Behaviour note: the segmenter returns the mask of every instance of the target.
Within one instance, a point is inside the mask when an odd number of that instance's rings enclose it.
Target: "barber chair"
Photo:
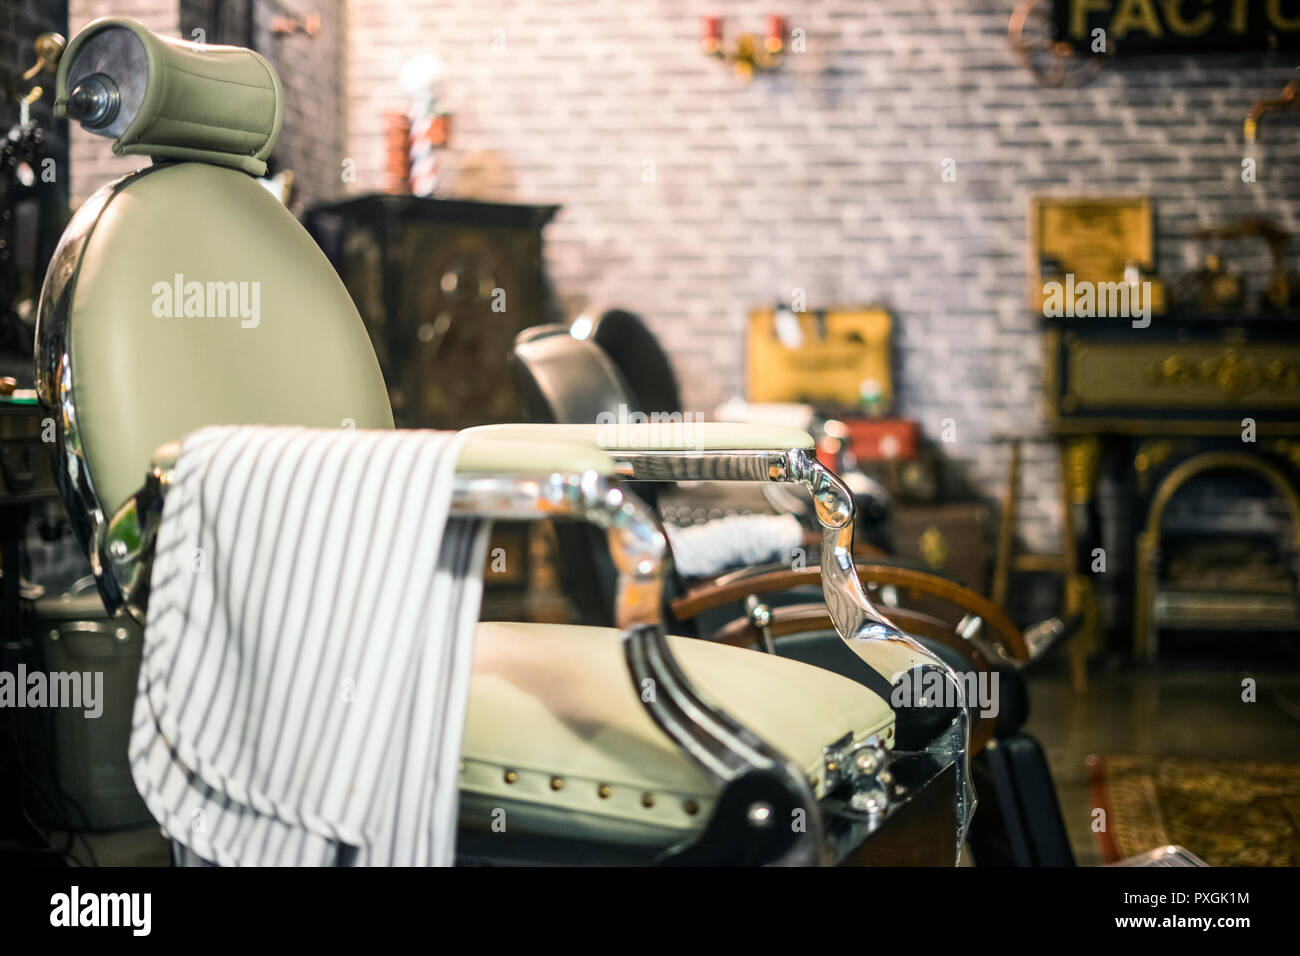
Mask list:
[[[529,328],[516,337],[509,361],[525,421],[573,425],[613,420],[617,422],[636,414],[681,415],[675,381],[665,355],[639,318],[622,310],[607,310],[578,317],[571,326],[551,324]],[[605,544],[590,528],[557,527],[560,580],[585,624],[608,624],[612,621],[613,574]],[[735,514],[767,514],[794,509],[811,511],[807,500],[779,490],[779,486],[728,486],[724,493],[706,486],[684,491],[673,481],[639,482],[634,490],[651,509],[662,512],[663,501],[673,497],[677,505],[692,501],[711,511]],[[699,637],[709,627],[691,619],[674,622]],[[678,594],[685,587],[678,574],[670,574],[670,595]],[[622,358],[620,362],[600,344],[602,340]],[[803,520],[816,521],[810,513]],[[645,368],[637,361],[644,355]]]
[[[665,634],[662,615],[666,547],[653,515],[624,489],[624,481],[725,479],[802,485],[811,493],[822,532],[822,585],[835,631],[847,649],[885,681],[916,668],[962,693],[952,669],[887,621],[864,591],[851,561],[853,500],[841,482],[817,461],[806,432],[768,427],[700,426],[688,446],[643,431],[608,439],[593,426],[502,426],[473,429],[458,464],[452,511],[495,519],[585,521],[602,529],[613,560],[615,627],[550,626],[503,622],[479,624],[462,757],[458,858],[463,863],[805,864],[896,861],[951,864],[958,859],[973,805],[967,754],[970,722],[963,706],[928,739],[898,748],[894,714],[886,701],[854,680],[794,660]],[[132,20],[112,18],[93,22],[69,44],[58,71],[56,109],[113,142],[114,153],[152,158],[151,164],[100,189],[76,214],[61,240],[42,292],[38,324],[37,391],[56,425],[55,460],[60,493],[88,553],[104,605],[146,620],[153,544],[166,499],[177,440],[203,425],[259,424],[386,429],[393,426],[384,383],[364,326],[338,277],[298,222],[257,183],[281,124],[281,87],[271,65],[251,51],[160,38]],[[150,307],[159,287],[188,280],[260,281],[258,316],[171,318]],[[491,826],[500,809],[511,822],[505,834]]]
[[[995,718],[970,709],[972,769],[986,803],[971,825],[971,845],[979,865],[1074,865],[1051,774],[1040,744],[1022,730],[1029,713],[1029,694],[1022,671],[1038,660],[1017,628],[999,607],[953,578],[905,560],[877,556],[856,567],[863,584],[896,602],[888,607],[889,618],[957,672],[987,684],[996,675],[998,711]],[[665,353],[643,323],[627,310],[590,308],[569,326],[547,325],[527,329],[517,337],[510,361],[526,417],[539,422],[591,422],[622,407],[644,412],[681,410],[674,377]],[[821,598],[817,568],[799,570],[776,564],[738,571],[710,581],[688,583],[672,576],[668,614],[680,630],[724,644],[762,648],[770,653],[828,669],[889,697],[890,684],[842,645]],[[584,620],[603,621],[612,611],[613,573],[604,544],[584,527],[559,528],[561,582],[576,596]],[[952,714],[950,709],[928,710],[909,707],[897,712],[898,734],[908,744],[929,738]],[[898,593],[921,595],[954,610],[946,620],[896,604]],[[669,492],[667,485],[653,487],[646,496],[652,505]]]
[[[516,338],[510,363],[525,420],[547,424],[575,424],[597,421],[600,412],[630,403],[630,388],[622,374],[604,352],[591,343],[581,343],[582,367],[550,360],[567,336],[567,328],[555,324],[527,329]],[[557,524],[555,528],[560,585],[572,602],[581,623],[606,627],[614,622],[616,575],[602,531],[589,525]],[[522,351],[545,365],[547,373],[565,376],[570,381],[564,389],[551,388],[544,372],[540,378],[520,356]],[[640,483],[635,493],[653,509],[660,484]],[[564,395],[564,406],[552,407],[547,394]]]

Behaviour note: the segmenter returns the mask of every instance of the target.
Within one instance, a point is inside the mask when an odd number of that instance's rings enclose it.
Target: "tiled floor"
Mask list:
[[[1300,763],[1300,675],[1293,671],[1254,671],[1227,665],[1220,667],[1163,665],[1149,668],[1129,668],[1093,675],[1086,693],[1075,696],[1064,678],[1046,677],[1031,682],[1032,709],[1027,729],[1043,743],[1051,766],[1074,852],[1081,866],[1099,863],[1096,841],[1090,829],[1091,805],[1085,759],[1089,753],[1173,755]],[[1243,679],[1254,677],[1257,691],[1254,703],[1243,702]]]

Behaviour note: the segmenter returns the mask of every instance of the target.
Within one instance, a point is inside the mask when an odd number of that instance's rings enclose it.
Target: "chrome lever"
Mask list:
[[[964,684],[950,666],[891,622],[871,601],[858,575],[852,552],[854,505],[850,491],[837,476],[806,451],[789,452],[782,480],[802,483],[812,495],[818,520],[822,527],[821,571],[824,596],[835,628],[848,647],[870,664],[860,649],[867,642],[882,642],[892,646],[903,655],[917,655],[941,671],[953,688],[958,715],[951,726],[926,749],[927,753],[952,758],[957,771],[956,814],[958,824],[956,861],[960,863],[962,848],[976,802],[969,765],[969,714]],[[891,684],[901,675],[891,675]]]

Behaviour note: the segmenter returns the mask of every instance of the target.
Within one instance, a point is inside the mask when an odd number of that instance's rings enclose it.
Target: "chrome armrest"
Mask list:
[[[760,481],[802,485],[810,492],[822,531],[821,564],[824,599],[838,635],[857,656],[892,682],[917,666],[938,671],[950,688],[958,715],[951,727],[932,742],[925,752],[950,758],[957,768],[956,808],[958,860],[976,799],[969,768],[969,715],[964,683],[951,667],[891,622],[871,601],[857,574],[853,557],[854,501],[846,485],[817,459],[812,437],[797,429],[725,423],[644,423],[628,425],[499,425],[473,429],[500,439],[586,442],[612,457],[617,475],[630,481]]]
[[[976,803],[969,762],[970,719],[964,683],[951,667],[890,621],[872,602],[858,576],[853,556],[854,506],[852,494],[840,479],[817,459],[811,447],[777,451],[610,450],[618,474],[631,480],[752,480],[802,485],[811,494],[822,535],[820,560],[824,599],[838,635],[857,656],[894,683],[899,676],[918,666],[938,671],[952,691],[958,714],[952,725],[926,748],[926,753],[951,759],[957,770],[955,813],[957,821],[957,862]]]
[[[456,515],[494,520],[574,519],[588,521],[606,530],[617,575],[617,620],[633,688],[652,720],[719,785],[721,792],[710,823],[694,843],[668,852],[671,860],[718,862],[711,848],[720,842],[742,855],[735,862],[814,864],[825,860],[824,829],[820,808],[807,777],[799,767],[712,702],[692,684],[671,653],[662,618],[667,544],[652,514],[636,499],[623,494],[616,479],[600,472],[613,470],[608,461],[591,460],[590,448],[552,448],[538,457],[567,462],[590,461],[599,467],[576,470],[491,472],[484,469],[510,466],[510,446],[479,442],[473,452],[463,456],[454,481],[450,511]],[[170,444],[160,449],[142,487],[97,531],[92,551],[106,604],[111,596],[142,624],[146,618],[153,551],[180,447]],[[796,811],[802,811],[803,829],[779,826],[776,821],[796,819]]]

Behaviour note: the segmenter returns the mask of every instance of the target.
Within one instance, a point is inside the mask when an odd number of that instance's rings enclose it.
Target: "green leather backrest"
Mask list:
[[[393,420],[381,371],[363,323],[333,267],[295,218],[250,176],[227,167],[185,162],[155,166],[127,180],[108,200],[85,243],[70,302],[68,339],[73,399],[84,452],[101,506],[110,514],[142,483],[155,448],[210,424],[289,424],[322,427],[392,428]]]

